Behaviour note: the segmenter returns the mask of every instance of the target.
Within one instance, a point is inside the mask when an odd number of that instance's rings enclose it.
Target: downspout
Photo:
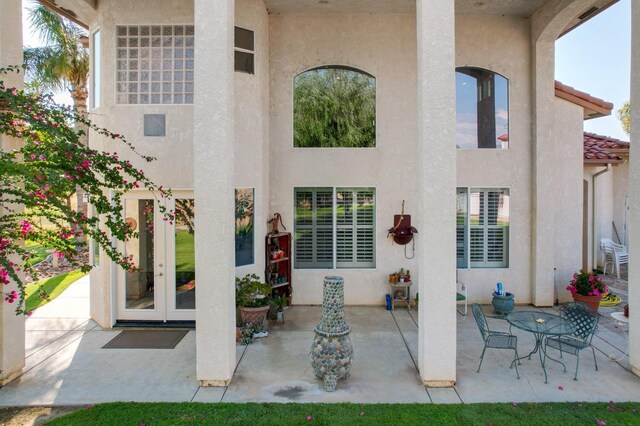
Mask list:
[[[597,221],[596,219],[597,215],[596,202],[596,178],[601,175],[608,172],[610,169],[610,164],[606,164],[606,168],[602,171],[598,172],[592,176],[592,269],[595,270],[597,266],[597,256],[599,244],[596,238],[596,225]]]

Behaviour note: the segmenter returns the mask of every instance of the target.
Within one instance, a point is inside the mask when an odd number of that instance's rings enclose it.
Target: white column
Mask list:
[[[196,207],[195,246],[197,292],[196,315],[196,374],[201,386],[227,386],[231,380],[236,363],[235,335],[234,230],[234,143],[233,81],[234,0],[195,0],[195,58],[194,147],[194,179]]]
[[[0,299],[0,387],[21,374],[25,361],[25,316],[15,316],[15,306],[6,302],[3,295]],[[22,21],[21,2],[13,0],[0,0],[0,67],[22,64]],[[4,80],[7,87],[22,87],[23,74],[13,74],[1,75],[0,79]],[[0,149],[10,149],[18,144],[18,140],[4,136],[0,136]],[[17,286],[13,283],[8,286],[2,286],[0,292],[5,292],[17,290]],[[3,214],[1,207],[0,214]]]
[[[631,144],[629,168],[629,183],[628,187],[631,205],[629,217],[629,273],[628,279],[630,316],[629,335],[629,358],[632,369],[635,374],[640,376],[640,248],[640,149],[633,149],[640,146],[640,80],[637,76],[640,76],[640,0],[632,0],[631,63],[631,95],[630,99],[631,111]]]
[[[416,0],[417,38],[417,87],[420,200],[420,213],[418,247],[420,277],[419,284],[420,303],[419,308],[419,330],[418,363],[421,379],[426,386],[437,387],[454,386],[456,378],[456,260],[455,237],[456,166],[455,75],[455,23],[454,0]],[[436,264],[437,273],[430,274]]]
[[[555,166],[554,143],[554,106],[554,41],[533,41],[532,71],[534,84],[532,89],[533,111],[533,143],[532,156],[533,160],[532,181],[532,243],[532,290],[533,304],[537,306],[551,306],[554,302],[555,223],[555,206],[553,187],[558,184],[555,180],[553,170]]]

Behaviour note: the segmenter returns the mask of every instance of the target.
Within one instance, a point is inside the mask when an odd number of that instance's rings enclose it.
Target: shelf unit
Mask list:
[[[271,285],[272,291],[272,297],[279,297],[286,296],[288,301],[288,305],[291,305],[292,285],[291,242],[291,233],[278,233],[276,234],[267,234],[265,238],[265,281]]]
[[[409,281],[406,281],[404,282],[398,282],[394,283],[390,282],[389,283],[391,287],[391,307],[393,311],[397,302],[405,303],[409,311],[411,308],[411,292],[410,288],[413,282]]]

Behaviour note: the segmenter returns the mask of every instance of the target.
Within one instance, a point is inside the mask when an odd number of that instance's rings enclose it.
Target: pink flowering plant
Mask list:
[[[585,296],[596,296],[608,293],[608,289],[605,283],[603,282],[601,277],[591,272],[587,273],[587,272],[582,271],[579,273],[574,273],[573,277],[566,289],[573,294],[577,294]]]
[[[118,155],[115,148],[121,148],[147,162],[155,159],[142,155],[123,136],[99,127],[70,107],[58,105],[47,95],[27,93],[18,89],[4,86],[3,75],[21,72],[21,67],[11,66],[0,69],[0,111],[0,133],[2,145],[0,151],[0,291],[5,302],[14,304],[17,314],[30,314],[24,311],[25,287],[22,277],[27,274],[35,278],[36,273],[23,242],[28,240],[53,250],[55,256],[66,259],[86,273],[92,266],[81,263],[77,256],[77,249],[86,246],[87,237],[93,239],[110,258],[124,269],[131,272],[139,270],[132,257],[122,254],[112,240],[124,241],[139,236],[124,221],[122,193],[139,188],[144,188],[162,197],[170,196],[170,192],[159,187],[146,177],[143,171]],[[81,187],[97,213],[94,218],[72,209],[66,200]],[[113,152],[98,151],[85,146],[82,141],[88,130],[105,138],[105,146],[113,146]],[[165,220],[173,221],[175,214],[160,207]],[[43,227],[43,218],[50,224]],[[46,296],[41,288],[40,297]]]

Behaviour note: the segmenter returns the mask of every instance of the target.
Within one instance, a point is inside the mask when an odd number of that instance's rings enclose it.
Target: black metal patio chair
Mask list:
[[[511,364],[510,368],[515,365],[517,377],[519,380],[519,374],[516,360],[518,359],[517,344],[517,337],[507,332],[495,331],[490,329],[485,315],[480,306],[475,302],[472,306],[472,311],[484,343],[484,347],[482,352],[479,366],[477,372],[479,373],[483,360],[484,355],[487,348],[500,349],[505,349],[514,350],[514,360]]]
[[[574,380],[577,380],[579,364],[579,357],[580,351],[587,348],[591,348],[593,355],[596,372],[598,369],[597,362],[594,348],[591,343],[593,336],[597,329],[598,319],[598,314],[585,304],[580,302],[571,302],[563,305],[561,309],[561,315],[574,323],[576,330],[572,335],[564,336],[550,336],[545,341],[545,361],[546,359],[546,347],[552,347],[560,351],[560,357],[564,353],[569,353],[576,356],[576,368]]]

